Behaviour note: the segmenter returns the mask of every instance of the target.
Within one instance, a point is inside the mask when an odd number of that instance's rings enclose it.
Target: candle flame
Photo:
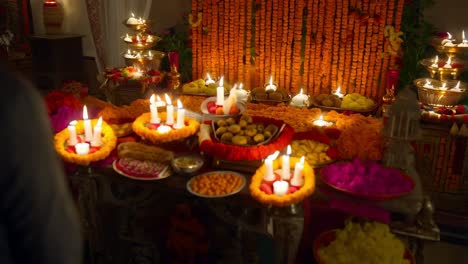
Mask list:
[[[209,73],[207,73],[207,80],[211,81],[212,79]]]
[[[152,54],[150,50],[148,53],[149,57],[152,57]]]
[[[447,33],[449,41],[451,38],[452,40],[452,36],[448,31]]]
[[[131,11],[131,16],[134,17],[135,17],[134,13],[132,12]]]
[[[430,80],[426,80],[426,82],[424,86],[431,86],[431,81]]]
[[[167,94],[166,92],[165,94],[165,98],[166,102],[168,105],[172,105],[172,103],[171,99]]]
[[[288,144],[286,154],[289,155],[291,155],[292,152],[290,144],[289,146]]]
[[[138,43],[139,42],[141,41],[141,40],[139,36],[137,35],[136,39]]]
[[[150,98],[150,103],[153,104],[155,103],[155,96],[153,93]]]
[[[87,120],[88,118],[88,113],[86,105],[84,105],[83,110],[83,120]]]
[[[102,126],[102,116],[100,117],[99,118],[96,125],[97,126],[99,127]]]
[[[458,81],[455,87],[454,88],[454,89],[459,90],[460,90],[460,81]]]
[[[222,87],[223,87],[223,84],[224,76],[221,76],[219,83],[219,86]]]
[[[301,165],[304,164],[305,160],[305,156],[302,156],[300,160],[300,163]]]
[[[320,115],[319,120],[323,120],[323,115]]]
[[[437,66],[438,60],[438,55],[436,55],[433,61],[433,64]]]
[[[183,105],[181,101],[180,100],[179,98],[177,101],[177,105],[179,109],[182,109],[183,107]]]
[[[342,87],[338,86],[336,91],[335,94],[340,94],[341,90],[341,88]]]
[[[242,90],[243,89],[243,85],[242,81],[239,85],[239,89]]]
[[[72,120],[69,124],[71,126],[76,126],[77,125],[77,121],[76,120]]]
[[[272,154],[267,157],[267,159],[271,160],[275,160],[278,156],[280,152],[278,150],[276,151]]]
[[[269,84],[271,87],[273,84],[273,82],[272,75],[270,75]]]
[[[439,89],[443,90],[447,90],[446,84],[445,82],[441,85],[443,86]]]
[[[129,55],[131,55],[131,52],[129,48],[127,51],[128,56]]]
[[[303,93],[303,87],[302,89],[301,87],[300,92],[299,94],[302,95]]]
[[[447,59],[445,66],[444,64],[444,68],[451,68],[451,65],[452,61],[450,56],[448,59],[448,61]]]

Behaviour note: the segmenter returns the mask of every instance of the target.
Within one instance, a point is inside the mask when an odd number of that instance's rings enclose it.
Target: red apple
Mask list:
[[[216,108],[217,110],[216,106],[217,105],[213,106],[210,106],[208,109],[209,113],[214,114],[216,113]]]
[[[209,108],[213,106],[217,106],[216,105],[215,101],[209,101],[208,103],[207,101],[206,107]]]

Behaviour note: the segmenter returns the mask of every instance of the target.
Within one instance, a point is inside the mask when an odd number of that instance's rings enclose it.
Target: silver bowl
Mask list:
[[[184,155],[179,155],[174,158],[171,163],[172,167],[176,173],[181,174],[193,174],[200,170],[204,164],[204,159],[201,155],[195,154],[182,154]]]

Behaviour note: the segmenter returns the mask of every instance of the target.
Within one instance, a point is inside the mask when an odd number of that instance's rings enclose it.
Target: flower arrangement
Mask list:
[[[193,119],[189,118],[185,118],[185,127],[178,129],[173,129],[168,132],[164,133],[157,132],[159,130],[152,129],[148,126],[150,122],[151,117],[151,113],[144,113],[136,119],[133,123],[132,127],[134,132],[141,137],[154,143],[169,142],[185,138],[190,136],[196,133],[200,126],[199,122]],[[166,113],[164,112],[159,114],[160,120],[166,120]],[[174,113],[174,118],[177,118],[177,113]]]
[[[249,185],[250,192],[253,198],[266,205],[272,205],[282,207],[290,205],[301,202],[305,198],[313,193],[315,189],[315,176],[313,168],[306,162],[304,166],[303,172],[304,182],[303,186],[295,192],[280,196],[273,194],[267,194],[260,188],[263,182],[264,176],[266,172],[266,168],[264,164],[256,171],[252,178],[250,186]],[[290,159],[290,166],[293,170],[297,162],[300,162],[300,158],[292,157]],[[273,161],[273,169],[276,170],[281,167],[281,160],[277,159]]]
[[[67,141],[70,135],[68,129],[65,129],[56,134],[54,138],[54,145],[56,150],[61,157],[64,161],[80,165],[86,166],[93,162],[103,160],[110,155],[110,154],[115,147],[117,142],[117,138],[116,138],[112,129],[106,122],[102,122],[102,146],[94,152],[90,153],[86,155],[79,155],[73,152],[70,152],[67,148]],[[76,127],[76,134],[84,134],[84,124],[83,120],[78,120]],[[95,126],[97,122],[97,119],[91,119],[92,126]]]

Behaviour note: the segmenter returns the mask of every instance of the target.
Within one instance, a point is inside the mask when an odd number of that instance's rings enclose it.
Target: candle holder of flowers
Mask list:
[[[84,143],[85,126],[83,120],[78,120],[74,126],[76,130],[77,140],[77,144],[70,144],[70,130],[66,128],[59,132],[54,137],[54,145],[56,150],[64,161],[79,165],[88,166],[92,162],[100,161],[108,157],[116,145],[117,139],[111,127],[106,122],[102,121],[101,142],[98,147],[91,146],[87,154],[78,153],[77,145],[80,143]],[[97,118],[96,119],[91,120],[91,126],[95,126],[98,122]]]
[[[297,163],[302,163],[303,167],[302,172],[297,175],[292,175],[290,179],[287,180],[280,178],[283,177],[275,172],[275,180],[271,181],[265,179],[265,175],[267,172],[267,168],[266,164],[262,165],[253,175],[249,189],[252,196],[254,198],[263,204],[267,205],[271,205],[279,207],[283,207],[295,204],[300,202],[305,198],[311,195],[315,189],[315,176],[313,168],[310,165],[299,158],[291,157],[290,160],[290,169],[295,170]],[[272,161],[272,167],[274,171],[282,169],[282,164],[280,158]],[[280,193],[275,189],[279,185],[285,187],[286,185],[285,191]],[[300,177],[300,179],[296,179],[295,176]]]

